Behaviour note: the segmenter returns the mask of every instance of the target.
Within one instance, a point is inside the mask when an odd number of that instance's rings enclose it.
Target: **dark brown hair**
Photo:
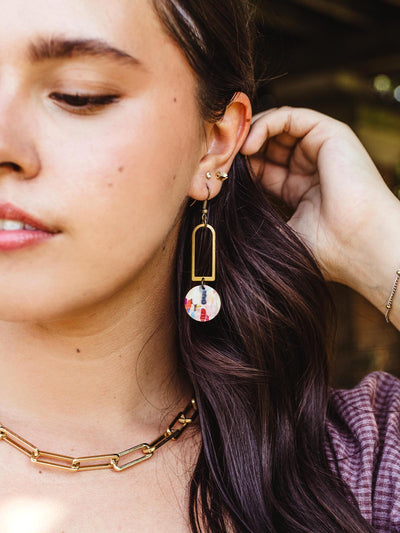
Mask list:
[[[350,490],[331,472],[325,452],[325,425],[328,402],[328,350],[333,314],[331,301],[324,280],[310,252],[285,222],[252,179],[242,156],[238,155],[220,194],[210,202],[210,222],[215,228],[218,239],[218,276],[214,286],[221,296],[223,304],[220,314],[211,323],[199,324],[187,317],[182,303],[191,284],[190,269],[191,230],[199,222],[200,210],[188,206],[183,217],[177,250],[176,305],[182,363],[193,384],[199,408],[202,446],[190,488],[190,518],[192,531],[263,533],[267,532],[366,533],[374,530],[362,517]],[[251,15],[251,8],[245,0],[153,0],[155,8],[167,31],[183,51],[198,80],[200,109],[204,118],[212,121],[221,116],[236,93],[241,90],[252,97],[255,91]]]

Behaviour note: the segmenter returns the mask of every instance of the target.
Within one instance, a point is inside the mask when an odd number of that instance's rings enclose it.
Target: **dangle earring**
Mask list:
[[[214,228],[208,224],[208,206],[209,194],[208,198],[203,202],[202,215],[202,223],[195,227],[192,233],[192,281],[201,281],[201,284],[194,287],[187,293],[185,300],[185,307],[186,311],[191,318],[200,322],[206,322],[214,319],[219,313],[221,306],[221,302],[220,297],[217,291],[208,285],[205,285],[205,281],[215,281],[216,273],[216,234]],[[206,230],[210,232],[212,241],[211,248],[211,275],[196,276],[196,234],[200,231]]]

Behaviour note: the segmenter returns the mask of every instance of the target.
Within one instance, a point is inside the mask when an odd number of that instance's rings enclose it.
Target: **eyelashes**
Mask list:
[[[120,99],[119,95],[112,94],[96,95],[90,95],[78,93],[73,94],[54,92],[49,97],[59,103],[64,107],[77,114],[88,114],[100,111],[106,107],[116,102]]]

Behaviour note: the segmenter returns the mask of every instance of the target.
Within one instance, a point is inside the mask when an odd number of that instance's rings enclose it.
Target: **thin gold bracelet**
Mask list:
[[[390,323],[389,316],[389,314],[392,308],[392,304],[398,285],[400,277],[400,270],[399,268],[396,272],[396,276],[392,289],[391,293],[386,305],[386,309],[385,318],[387,323]]]

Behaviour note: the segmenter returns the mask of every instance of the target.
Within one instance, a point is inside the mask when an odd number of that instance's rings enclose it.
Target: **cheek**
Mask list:
[[[59,178],[57,185],[49,176],[49,183],[57,195],[61,224],[64,233],[58,250],[56,267],[62,279],[69,279],[75,283],[74,293],[81,289],[86,296],[100,287],[105,291],[111,291],[133,278],[163,244],[175,221],[200,158],[201,141],[193,109],[189,118],[187,109],[174,109],[175,113],[163,112],[162,107],[146,113],[138,109],[133,115],[135,120],[116,121],[106,129],[90,126],[70,140],[66,136],[59,144],[60,148],[48,165]],[[148,110],[152,107],[143,106]]]
[[[163,202],[163,196],[168,195],[171,201],[175,195],[185,196],[189,181],[194,172],[200,159],[201,139],[198,113],[195,103],[191,103],[189,98],[178,91],[171,91],[170,96],[155,94],[129,103],[121,108],[112,118],[101,121],[82,121],[82,126],[73,124],[69,131],[64,127],[57,143],[62,149],[54,152],[54,140],[59,132],[47,132],[47,138],[53,139],[47,151],[50,160],[48,166],[56,168],[57,175],[65,176],[72,193],[77,191],[80,198],[84,189],[93,201],[94,196],[100,195],[100,201],[105,189],[109,195],[125,189],[131,198],[139,197],[144,199]]]
[[[85,227],[92,226],[91,221],[100,220],[110,228],[119,228],[119,232],[134,232],[142,235],[146,243],[149,237],[148,232],[158,228],[159,237],[170,228],[186,195],[190,180],[195,171],[199,158],[196,154],[199,141],[194,132],[184,128],[181,120],[168,117],[147,115],[143,117],[136,116],[134,127],[119,127],[91,142],[80,165],[75,153],[72,174],[80,177],[70,185],[72,200],[85,205],[83,212],[79,209],[86,221]],[[170,132],[178,132],[174,136]]]

